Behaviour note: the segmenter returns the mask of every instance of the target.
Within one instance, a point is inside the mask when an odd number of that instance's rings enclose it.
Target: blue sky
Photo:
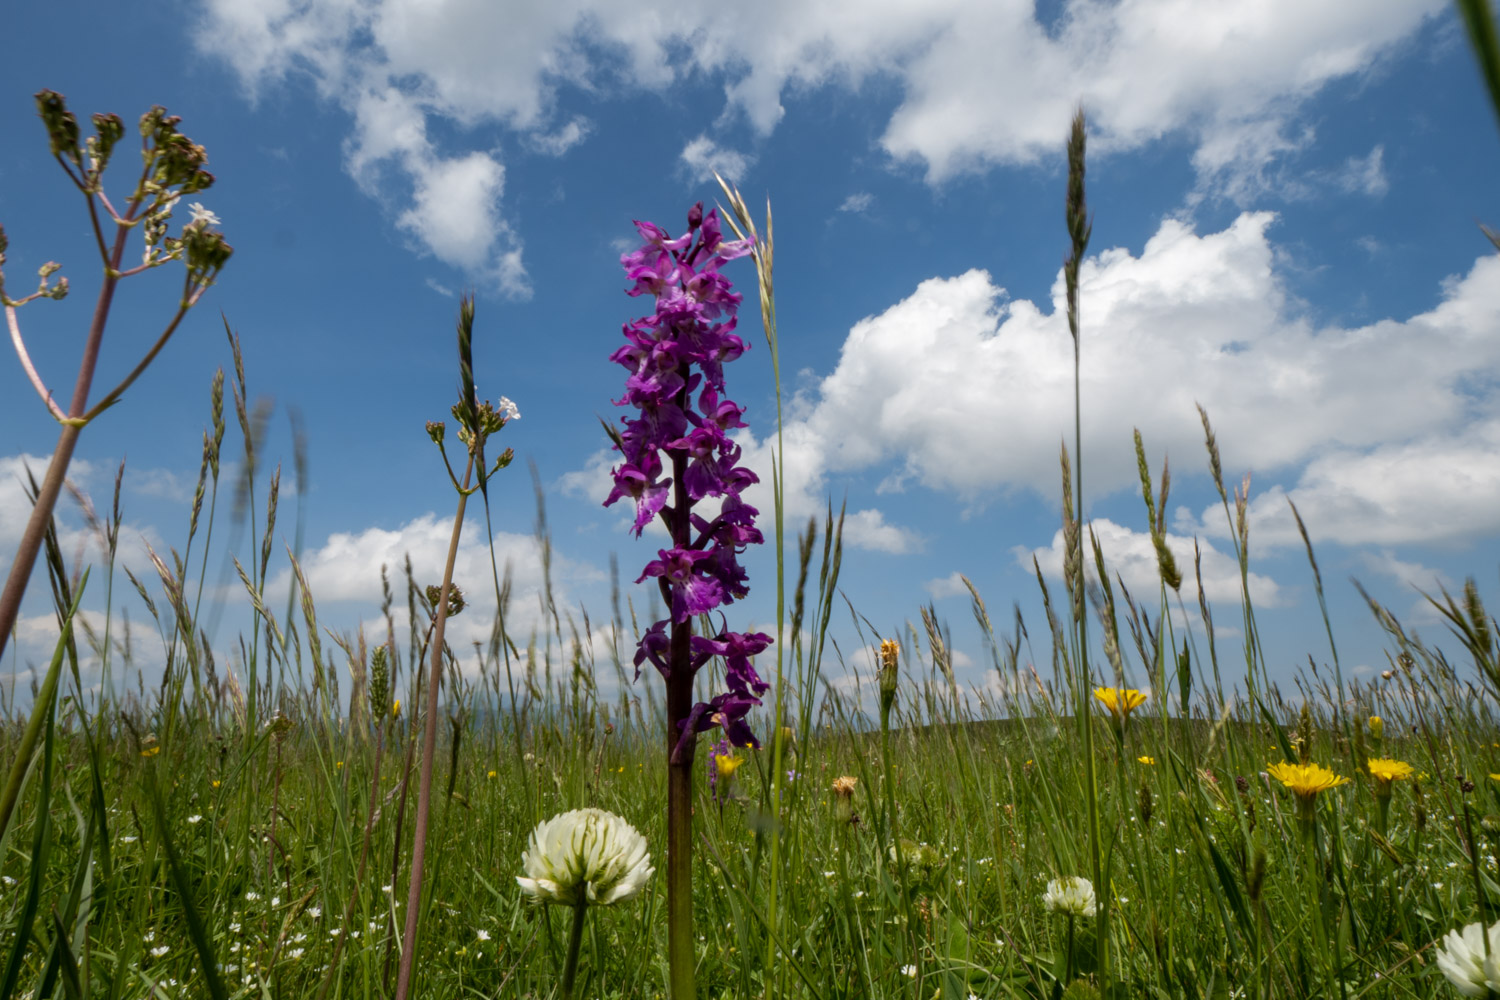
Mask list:
[[[379,566],[410,553],[423,579],[437,580],[454,500],[422,423],[446,416],[456,381],[452,330],[461,289],[477,292],[476,375],[482,394],[511,397],[524,415],[501,435],[520,457],[494,493],[500,554],[515,566],[520,628],[530,627],[539,575],[529,461],[547,490],[559,596],[606,619],[610,552],[631,579],[656,549],[627,535],[623,512],[601,508],[610,466],[597,416],[613,417],[622,377],[606,359],[643,303],[627,297],[618,261],[640,217],[679,230],[693,201],[715,199],[711,167],[735,177],[753,207],[774,202],[791,526],[848,498],[844,591],[861,613],[889,633],[931,600],[952,629],[963,681],[992,677],[956,573],[975,581],[998,623],[1021,601],[1042,668],[1048,663],[1031,555],[1058,581],[1057,442],[1071,427],[1071,348],[1061,314],[1063,142],[1073,106],[1089,110],[1092,247],[1084,273],[1084,459],[1088,510],[1114,569],[1154,609],[1156,588],[1130,437],[1140,427],[1154,467],[1172,461],[1171,543],[1185,554],[1197,536],[1221,635],[1237,621],[1237,571],[1207,468],[1195,400],[1213,417],[1230,483],[1251,471],[1253,591],[1274,676],[1328,655],[1306,561],[1285,501],[1295,498],[1317,546],[1346,673],[1383,667],[1381,635],[1348,580],[1352,574],[1425,635],[1442,633],[1414,589],[1476,576],[1490,594],[1500,532],[1500,265],[1475,222],[1499,222],[1496,127],[1455,15],[1439,0],[1371,0],[1362,4],[1121,2],[772,3],[731,7],[575,2],[531,7],[480,2],[222,0],[122,12],[120,5],[66,2],[15,11],[0,79],[0,219],[11,239],[7,279],[16,291],[45,259],[62,261],[74,295],[20,311],[28,347],[51,384],[71,385],[97,282],[81,200],[49,159],[30,95],[44,86],[64,93],[76,114],[166,106],[208,151],[218,183],[199,199],[220,217],[236,257],[148,375],[82,437],[74,479],[104,505],[116,463],[127,457],[124,560],[146,580],[145,546],[182,545],[214,368],[230,365],[220,311],[242,338],[251,396],[275,400],[265,455],[285,465],[279,534],[290,544],[298,503],[305,516],[304,559],[323,618],[340,630],[378,619]],[[25,508],[14,477],[25,455],[39,472],[56,430],[13,359],[0,365],[0,566],[8,567]],[[727,271],[748,297],[742,325],[754,347],[729,373],[731,394],[748,408],[747,455],[765,471],[775,403],[748,260]],[[176,278],[152,273],[126,283],[113,312],[96,396],[152,339],[171,307]],[[478,605],[455,634],[460,643],[485,631],[488,560],[471,525],[458,572]],[[47,606],[34,586],[11,662],[20,674],[49,651]],[[222,567],[228,517],[220,519],[208,584],[229,601],[214,643],[227,663],[241,603]],[[731,624],[764,626],[773,613],[774,567],[767,552],[750,558],[752,593]],[[292,484],[290,412],[307,420],[309,481]],[[86,537],[72,508],[62,512],[72,546]],[[857,643],[838,615],[834,631],[852,661]]]

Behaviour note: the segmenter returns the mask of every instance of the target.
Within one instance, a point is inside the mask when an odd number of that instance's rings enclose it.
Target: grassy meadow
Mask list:
[[[1160,554],[1157,592],[1127,593],[1082,522],[1084,470],[1062,452],[1062,517],[1069,553],[1061,587],[1036,572],[1046,619],[998,618],[970,588],[993,683],[966,689],[955,680],[947,629],[929,606],[903,624],[869,622],[841,591],[841,515],[783,527],[779,501],[765,535],[786,557],[776,579],[778,643],[758,661],[773,688],[751,720],[766,746],[710,753],[712,734],[699,741],[692,782],[692,898],[698,997],[911,1000],[1150,998],[1419,998],[1460,996],[1440,952],[1480,970],[1462,995],[1485,996],[1484,952],[1441,951],[1449,931],[1500,917],[1500,630],[1475,588],[1431,597],[1451,628],[1444,650],[1419,640],[1372,600],[1372,626],[1385,632],[1388,668],[1364,681],[1344,676],[1333,629],[1291,687],[1269,676],[1248,587],[1238,606],[1210,607],[1193,566],[1177,566],[1164,542],[1168,478],[1154,479],[1136,438],[1145,513]],[[558,608],[547,594],[543,629],[514,635],[509,577],[455,581],[499,610],[486,645],[447,649],[441,622],[465,611],[463,599],[397,565],[385,568],[385,602],[354,635],[325,628],[293,555],[279,554],[277,475],[260,451],[265,418],[252,407],[238,341],[231,333],[232,372],[216,374],[195,503],[177,546],[143,567],[116,564],[120,499],[83,509],[107,559],[78,571],[50,531],[42,549],[63,638],[28,692],[0,681],[0,998],[542,998],[559,996],[577,954],[577,997],[672,997],[667,925],[668,737],[661,682],[649,665],[632,681],[643,621],[619,595],[607,611]],[[533,903],[516,882],[533,828],[556,814],[591,806],[620,815],[646,838],[657,871],[638,895],[572,920],[569,906]],[[234,564],[252,612],[228,662],[207,639],[210,575],[232,515],[250,528]],[[1081,115],[1068,151],[1069,323],[1079,350],[1077,268],[1088,242]],[[1227,488],[1208,412],[1202,414],[1206,458],[1245,582],[1252,566],[1247,489]],[[769,216],[756,255],[762,317],[778,373]],[[412,899],[420,913],[408,995],[397,988]],[[462,318],[460,426],[477,426]],[[273,608],[266,583],[291,561],[293,598]],[[697,679],[703,697],[723,689],[725,664],[711,659]],[[148,621],[118,613],[125,593],[145,602]],[[220,481],[220,455],[243,455],[235,481]],[[1307,569],[1321,605],[1324,589],[1311,538]],[[427,696],[429,661],[444,675],[440,701]],[[738,224],[751,226],[742,201],[725,189]],[[77,607],[108,607],[102,625]],[[206,214],[192,232],[211,244]]]
[[[1119,720],[1091,690],[1080,690],[1067,595],[1047,593],[1050,623],[997,627],[977,592],[972,599],[1000,684],[965,692],[953,681],[943,631],[929,612],[882,638],[838,596],[838,517],[808,526],[789,576],[786,734],[779,820],[772,806],[773,749],[734,751],[742,764],[710,791],[707,743],[699,749],[694,876],[699,994],[705,997],[1026,997],[1085,996],[1100,979],[1099,916],[1068,919],[1042,903],[1050,879],[1091,873],[1090,826],[1099,823],[1114,993],[1142,997],[1419,997],[1455,995],[1434,964],[1435,942],[1455,927],[1492,914],[1500,895],[1500,732],[1492,713],[1496,629],[1472,592],[1442,604],[1455,623],[1454,657],[1409,639],[1386,610],[1372,608],[1389,633],[1390,669],[1369,684],[1341,682],[1331,666],[1300,678],[1295,693],[1269,683],[1257,651],[1253,606],[1210,610],[1189,578],[1144,600],[1094,587],[1096,611],[1112,601],[1117,628],[1096,636],[1098,676],[1112,677],[1112,661],[1193,709],[1181,718],[1154,696]],[[237,672],[213,661],[196,628],[200,563],[219,490],[206,460],[204,504],[181,554],[141,575],[131,567],[92,567],[86,587],[139,589],[153,620],[79,629],[62,646],[58,709],[40,729],[0,847],[1,996],[174,997],[385,997],[393,985],[407,890],[422,712],[411,664],[424,662],[433,611],[424,585],[395,572],[387,602],[408,604],[415,629],[340,637],[319,627],[314,594],[283,616],[261,599],[274,560],[253,559],[242,580],[261,613]],[[495,628],[488,649],[452,651],[440,721],[415,994],[429,998],[553,996],[568,935],[566,908],[531,906],[515,884],[530,829],[554,813],[591,805],[622,815],[648,838],[659,870],[664,839],[664,725],[654,676],[629,684],[631,648],[596,662],[590,624],[564,615],[549,634],[512,637]],[[637,900],[591,911],[580,958],[579,996],[667,996],[660,874]],[[871,647],[884,637],[899,643],[900,681],[887,727],[881,729],[875,674],[835,687],[847,666],[824,630],[837,614]],[[1267,772],[1268,762],[1306,759],[1352,780],[1316,795],[1311,815]],[[115,696],[80,695],[76,663],[89,650],[112,671]],[[132,660],[145,642],[160,642],[169,670],[159,686],[147,688]],[[0,734],[7,766],[18,760],[29,713],[12,703]],[[1365,760],[1410,762],[1383,809]],[[60,607],[81,588],[53,546],[48,558]],[[1227,619],[1249,641],[1216,642],[1211,623]],[[617,635],[632,636],[634,609],[616,609]],[[121,519],[117,509],[95,522],[106,543]],[[261,522],[249,550],[259,555],[274,525]],[[780,867],[774,914],[767,911],[772,865]],[[848,799],[831,790],[841,776],[857,779]],[[1230,496],[1225,516],[1244,521]]]

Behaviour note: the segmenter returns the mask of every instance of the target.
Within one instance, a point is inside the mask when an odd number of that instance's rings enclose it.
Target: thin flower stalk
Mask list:
[[[460,400],[452,409],[461,442],[466,446],[467,456],[462,478],[455,476],[443,444],[445,432],[442,422],[429,422],[427,432],[439,449],[458,499],[442,583],[436,594],[430,665],[425,711],[422,760],[401,960],[398,974],[396,1000],[405,1000],[413,991],[413,977],[430,812],[438,711],[444,660],[446,622],[453,610],[453,575],[469,496],[480,487],[474,480],[476,469],[481,481],[508,465],[514,456],[509,448],[498,458],[493,469],[487,468],[483,448],[488,437],[505,426],[508,410],[478,401],[472,371],[472,349],[473,299],[462,300],[458,324],[461,388]]]

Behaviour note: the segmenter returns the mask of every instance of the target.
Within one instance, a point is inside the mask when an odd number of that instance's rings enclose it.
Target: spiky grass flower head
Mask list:
[[[1500,989],[1500,922],[1488,929],[1489,954],[1486,958],[1485,930],[1481,923],[1471,923],[1462,928],[1451,931],[1442,939],[1435,953],[1435,961],[1438,968],[1461,995],[1468,997],[1487,997],[1492,990]]]
[[[1115,718],[1122,721],[1147,700],[1148,694],[1132,689],[1098,687],[1094,691],[1095,697],[1106,706]]]
[[[1043,898],[1043,902],[1048,911],[1074,917],[1094,917],[1097,911],[1097,903],[1094,888],[1090,880],[1081,876],[1063,876],[1049,882]]]
[[[568,905],[610,905],[636,896],[654,872],[645,838],[620,816],[600,809],[588,808],[566,812],[537,824],[522,859],[526,874],[515,879],[523,892],[535,903],[552,902]]]
[[[1321,792],[1346,784],[1349,780],[1316,763],[1294,764],[1287,762],[1278,762],[1267,766],[1267,773],[1281,782],[1286,787],[1297,795],[1300,800],[1311,801]]]

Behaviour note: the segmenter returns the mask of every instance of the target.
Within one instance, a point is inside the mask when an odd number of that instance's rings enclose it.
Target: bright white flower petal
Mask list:
[[[1074,916],[1094,917],[1096,913],[1097,906],[1094,888],[1089,880],[1080,876],[1064,876],[1049,882],[1043,898],[1043,903],[1049,911]]]
[[[1488,989],[1483,925],[1479,923],[1472,923],[1459,930],[1450,931],[1443,940],[1435,955],[1436,965],[1460,994],[1467,997],[1485,997]],[[1493,951],[1500,942],[1500,922],[1489,931]]]
[[[590,905],[609,905],[629,899],[639,893],[653,872],[645,838],[620,816],[593,808],[567,812],[540,823],[533,832],[522,860],[526,875],[516,877],[521,890],[535,902],[549,901],[574,906],[582,899]]]

